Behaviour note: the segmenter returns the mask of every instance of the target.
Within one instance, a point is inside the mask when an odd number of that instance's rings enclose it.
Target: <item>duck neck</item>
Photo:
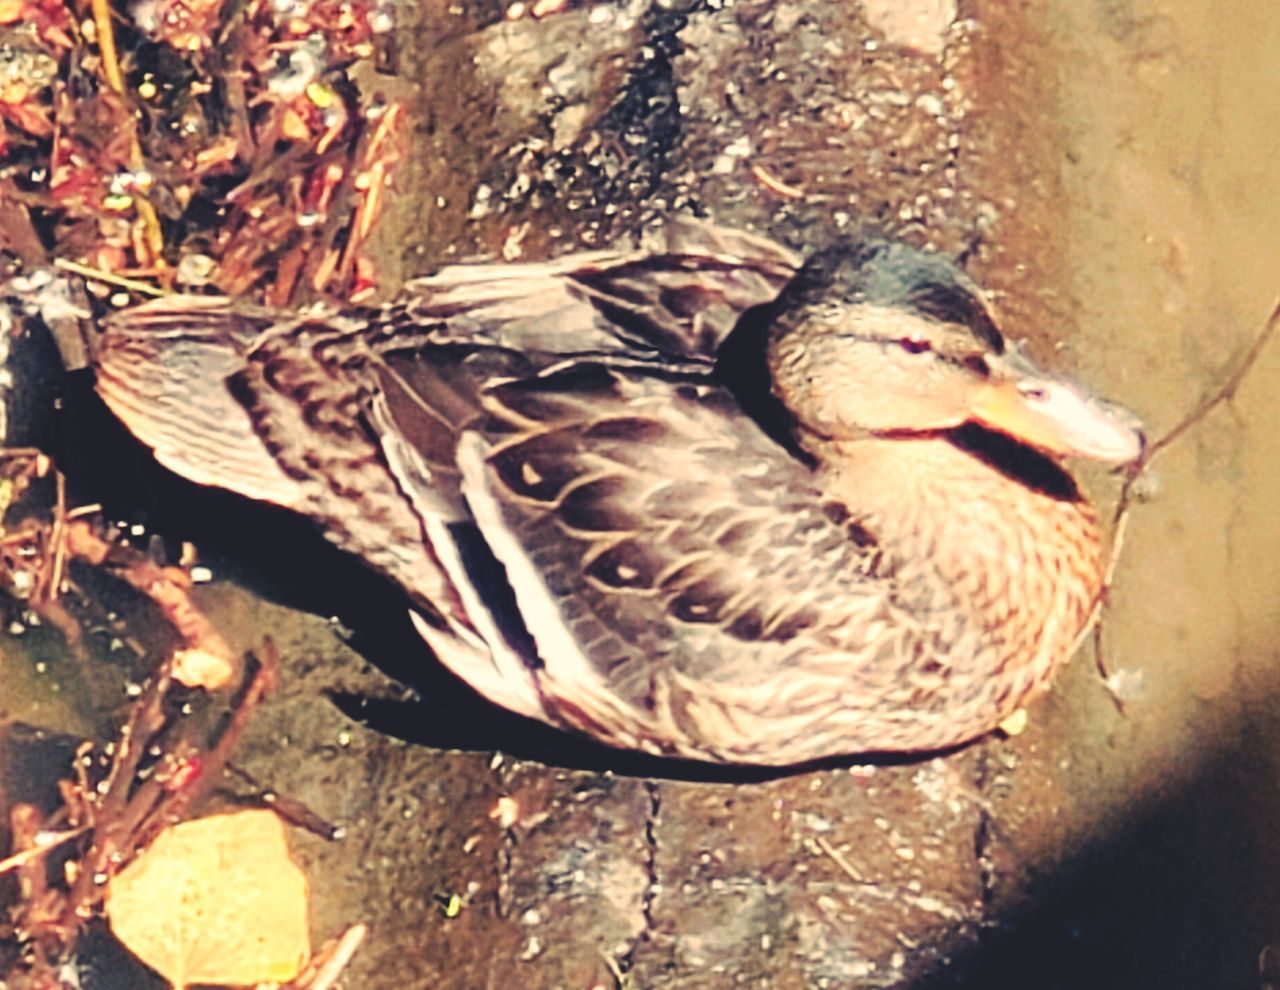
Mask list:
[[[1023,679],[1028,688],[1069,657],[1101,587],[1103,572],[1096,513],[1072,480],[1058,465],[1005,439],[960,432],[905,439],[869,437],[850,441],[826,441],[817,453],[828,490],[855,509],[894,567],[899,583],[917,611],[972,620],[987,646],[995,648],[1005,660],[1031,658]]]

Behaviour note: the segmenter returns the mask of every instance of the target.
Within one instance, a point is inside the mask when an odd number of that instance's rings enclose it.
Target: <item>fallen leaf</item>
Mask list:
[[[113,932],[126,947],[178,989],[192,984],[239,985],[289,981],[298,973],[309,957],[307,878],[289,857],[283,824],[272,811],[250,810],[199,819],[167,828],[144,853],[109,883],[105,906]]]

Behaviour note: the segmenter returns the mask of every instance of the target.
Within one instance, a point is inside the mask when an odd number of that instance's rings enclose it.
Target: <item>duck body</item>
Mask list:
[[[1044,687],[1071,652],[1101,590],[1103,564],[1094,512],[1061,462],[1074,454],[1118,462],[1138,455],[1142,441],[1131,418],[1032,368],[1006,347],[975,287],[946,260],[886,242],[840,245],[806,262],[762,238],[698,224],[674,224],[659,243],[531,265],[456,266],[410,285],[402,301],[376,310],[282,315],[209,299],[161,300],[114,317],[97,355],[98,389],[113,412],[176,473],[309,515],[329,538],[402,586],[422,637],[445,665],[490,701],[623,748],[720,762],[787,765],[835,755],[945,749],[987,732]]]

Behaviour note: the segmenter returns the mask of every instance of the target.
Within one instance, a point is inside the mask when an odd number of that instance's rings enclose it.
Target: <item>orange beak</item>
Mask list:
[[[1081,457],[1116,464],[1130,463],[1141,456],[1146,441],[1140,423],[1131,413],[1089,395],[1077,386],[1044,374],[1016,355],[1006,355],[991,377],[974,391],[968,403],[970,416],[976,422],[1055,455]]]

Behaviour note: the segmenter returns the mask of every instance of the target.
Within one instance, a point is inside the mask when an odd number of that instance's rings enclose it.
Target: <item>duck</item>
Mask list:
[[[1142,456],[1143,430],[1134,415],[1037,366],[1001,332],[990,300],[952,258],[886,238],[840,238],[804,257],[759,235],[687,219],[612,248],[572,253],[547,262],[453,264],[408,283],[396,301],[375,307],[278,312],[215,296],[167,296],[112,315],[96,344],[96,389],[115,416],[174,473],[308,516],[328,539],[398,585],[428,651],[472,689],[498,706],[620,749],[721,764],[784,767],[840,756],[942,752],[982,737],[1047,689],[1078,643],[1103,591],[1105,561],[1096,509],[1070,470],[1077,459],[1121,466]]]

